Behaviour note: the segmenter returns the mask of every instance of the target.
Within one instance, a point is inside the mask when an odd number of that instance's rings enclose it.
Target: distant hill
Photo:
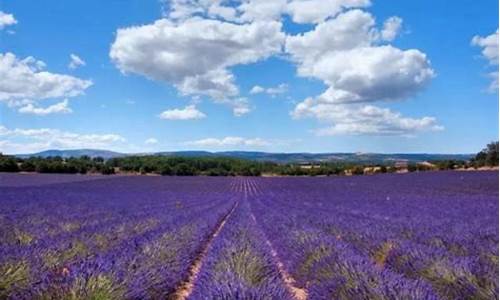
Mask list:
[[[218,152],[219,155],[262,161],[271,161],[281,163],[292,163],[327,162],[342,162],[365,163],[369,163],[373,164],[378,163],[385,163],[393,161],[399,161],[418,162],[436,160],[446,160],[450,159],[459,160],[468,160],[472,158],[473,154],[390,154],[368,153],[276,153],[254,152],[247,152],[233,151],[231,152]]]
[[[122,157],[128,155],[121,153],[105,150],[87,149],[78,149],[76,150],[48,150],[36,153],[30,154],[21,154],[16,156],[21,158],[36,157],[50,157],[59,156],[64,158],[75,157],[87,156],[92,157],[102,157],[106,159],[117,157]]]
[[[161,152],[153,153],[154,155],[169,156],[188,157],[210,157],[221,156],[216,153],[218,152],[198,151],[175,151],[173,152]]]
[[[241,151],[207,152],[209,151],[183,151],[165,152],[132,154],[122,153],[105,150],[87,149],[79,149],[77,150],[51,150],[30,154],[15,155],[21,158],[59,156],[66,158],[71,157],[79,157],[85,155],[91,157],[102,157],[106,159],[134,155],[156,155],[186,157],[229,157],[259,161],[267,161],[279,163],[344,162],[373,164],[382,163],[388,163],[394,161],[400,161],[417,162],[437,160],[470,160],[475,155],[469,154],[407,154],[403,153],[395,154],[363,153],[273,153],[263,152]]]

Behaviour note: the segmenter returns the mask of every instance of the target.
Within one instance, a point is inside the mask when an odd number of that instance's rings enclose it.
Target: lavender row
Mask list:
[[[111,184],[107,182],[97,181],[56,185],[18,189],[4,188],[2,202],[2,223],[11,227],[1,227],[0,293],[11,298],[48,298],[59,299],[71,297],[89,298],[93,297],[142,299],[163,297],[173,292],[177,284],[186,276],[188,266],[211,229],[231,207],[230,182],[220,182],[215,188],[204,181],[175,182],[165,181],[148,181],[132,187],[125,177]],[[57,217],[76,226],[65,228],[56,234],[47,233],[44,226],[33,226],[30,211],[38,211],[57,225]],[[8,233],[14,231],[14,238]]]
[[[13,187],[34,186],[38,186],[51,184],[66,183],[82,181],[97,180],[110,177],[102,175],[94,175],[90,176],[86,175],[60,174],[47,174],[35,173],[37,174],[29,173],[24,174],[22,173],[0,173],[0,187]]]
[[[194,290],[188,299],[293,299],[280,275],[274,259],[263,235],[259,230],[251,214],[248,202],[243,198],[234,212],[229,218],[218,236],[214,240],[204,261],[203,266],[194,283]]]
[[[288,270],[296,280],[300,287],[308,291],[311,299],[375,299],[394,298],[398,297],[416,299],[438,299],[429,285],[419,280],[410,280],[392,272],[380,269],[366,257],[351,248],[349,244],[328,235],[309,225],[302,219],[296,219],[292,214],[282,215],[276,210],[270,211],[270,207],[259,204],[254,200],[255,214],[261,216],[258,220],[262,225]]]
[[[381,278],[400,277],[396,282],[416,283],[419,288],[413,290],[444,298],[470,297],[477,299],[498,298],[498,222],[498,178],[495,173],[485,174],[436,173],[431,176],[384,176],[335,181],[331,179],[315,180],[302,179],[284,183],[283,179],[259,180],[256,185],[261,192],[253,203],[260,221],[277,245],[278,252],[286,259],[287,266],[302,284],[310,290],[313,295],[331,295],[329,291],[341,292],[354,281],[329,277],[332,266],[352,259],[365,266],[364,275],[379,271],[377,283],[366,282],[360,277],[363,287],[381,286]],[[394,284],[390,280],[384,284],[388,294],[366,290],[365,295],[373,299],[376,295],[401,296],[403,291],[386,288]],[[356,270],[355,264],[351,267],[340,267],[334,270],[338,273],[344,270]],[[317,274],[326,275],[318,279]],[[333,285],[328,289],[324,284]]]

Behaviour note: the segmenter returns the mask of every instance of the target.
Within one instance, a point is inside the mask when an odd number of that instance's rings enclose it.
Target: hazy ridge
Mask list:
[[[123,153],[106,150],[90,149],[78,149],[74,150],[50,150],[29,154],[19,154],[15,156],[22,158],[33,157],[39,157],[60,156],[64,158],[85,156],[94,157],[102,157],[105,159],[135,155],[157,155],[170,156],[193,157],[229,157],[259,161],[266,161],[282,163],[300,163],[323,162],[354,162],[377,163],[402,160],[404,161],[415,162],[452,159],[457,160],[467,160],[473,157],[473,154],[443,154],[421,153],[395,153],[391,154],[371,153],[279,153],[248,151],[223,151],[219,152],[199,151],[181,151],[165,152],[143,153]]]

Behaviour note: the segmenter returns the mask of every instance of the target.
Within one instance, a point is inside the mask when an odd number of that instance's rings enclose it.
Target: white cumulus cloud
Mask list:
[[[415,94],[425,86],[435,74],[425,54],[416,49],[402,50],[389,45],[377,45],[380,38],[380,33],[374,26],[374,19],[369,13],[358,10],[351,10],[317,26],[314,30],[303,34],[288,37],[286,47],[292,58],[298,65],[298,72],[299,76],[316,78],[321,80],[330,88],[320,97],[325,100],[339,103],[352,102],[364,102],[384,100],[397,100],[406,98]]]
[[[490,64],[494,65],[498,65],[499,61],[499,32],[497,28],[497,31],[494,33],[485,37],[482,37],[478,35],[474,36],[472,40],[472,45],[481,47],[483,56],[488,60]]]
[[[247,24],[236,24],[219,20],[205,19],[198,17],[193,17],[177,23],[167,19],[160,19],[151,24],[140,26],[119,29],[110,51],[110,56],[118,68],[125,73],[136,73],[151,79],[174,85],[183,95],[204,95],[218,100],[227,99],[238,96],[239,90],[234,81],[235,79],[229,68],[237,65],[253,63],[280,52],[285,35],[281,30],[282,24],[276,21],[264,22],[255,22]]]
[[[410,118],[389,109],[361,103],[402,100],[413,96],[423,89],[435,75],[428,58],[424,53],[416,49],[402,50],[386,43],[396,38],[401,28],[403,20],[398,17],[391,17],[385,21],[382,29],[378,29],[374,18],[370,13],[357,9],[353,9],[341,13],[319,24],[312,30],[305,33],[287,37],[286,50],[297,65],[298,76],[320,79],[328,88],[320,95],[308,98],[296,105],[292,115],[296,119],[309,117],[330,125],[316,130],[317,135],[337,135],[341,134],[358,135],[413,135],[422,131],[443,130],[434,117]]]
[[[328,119],[333,125],[354,128],[355,122],[367,122],[373,133],[395,134],[440,129],[433,117],[414,118],[404,117],[400,113],[365,103],[402,100],[414,96],[430,82],[435,73],[425,53],[416,49],[401,49],[389,44],[401,33],[403,21],[400,17],[394,16],[386,19],[379,28],[374,17],[363,9],[371,5],[371,0],[237,0],[233,1],[217,0],[171,0],[166,2],[165,18],[148,25],[120,29],[109,55],[121,71],[141,74],[151,79],[173,84],[183,95],[207,95],[217,102],[231,106],[235,115],[247,114],[251,109],[247,99],[240,97],[231,68],[238,65],[253,63],[271,56],[285,54],[296,64],[298,76],[321,80],[327,87],[322,94],[308,98],[297,105],[294,115],[304,107],[310,110],[305,116],[323,120],[322,116],[327,112],[338,115]],[[294,35],[285,35],[282,30],[282,16],[289,16],[294,23],[313,24],[313,30]],[[286,93],[287,85],[275,87],[254,86],[249,94],[266,93],[270,95]],[[344,122],[337,116],[342,113],[350,115],[361,114],[365,118],[353,118]],[[340,130],[338,126],[334,131],[348,133],[364,132],[369,135],[370,130]]]
[[[24,114],[31,114],[36,115],[43,116],[51,114],[68,114],[73,112],[71,108],[69,107],[69,103],[68,99],[66,99],[61,102],[54,104],[44,108],[43,107],[39,107],[32,103],[29,103],[24,106],[20,107],[17,111]]]
[[[490,65],[495,66],[495,71],[489,73],[488,75],[492,80],[489,89],[491,91],[498,91],[499,85],[499,75],[498,71],[499,57],[499,32],[497,28],[497,31],[494,33],[485,37],[478,36],[474,36],[471,42],[472,46],[477,46],[482,48],[482,54],[485,59],[487,59]]]
[[[263,93],[267,90],[261,86],[257,85],[255,86],[250,90],[250,94],[258,94]]]
[[[367,102],[383,100],[398,100],[407,98],[412,96],[422,89],[434,75],[434,71],[430,68],[430,64],[425,54],[417,50],[401,50],[388,45],[379,47],[362,47],[336,53],[327,53],[320,58],[311,66],[307,66],[304,75],[322,79],[330,88],[320,97],[323,101],[340,103],[351,102]]]
[[[53,73],[45,71],[45,63],[32,57],[20,59],[11,53],[0,54],[0,101],[16,101],[24,99],[33,100],[41,100],[51,98],[67,98],[82,95],[86,89],[92,85],[92,81],[88,80],[83,80],[69,75]]]
[[[205,114],[197,109],[195,105],[189,105],[184,108],[180,109],[172,109],[163,111],[160,115],[161,120],[162,119],[169,120],[192,120],[205,118],[206,116]]]
[[[0,30],[1,30],[6,27],[9,26],[16,24],[17,24],[17,20],[15,18],[13,14],[9,14],[2,11],[0,11]]]
[[[383,30],[382,28],[381,34],[381,38],[386,41],[391,41],[395,39],[399,33],[401,29],[403,22],[402,18],[396,17],[389,17],[384,23]]]

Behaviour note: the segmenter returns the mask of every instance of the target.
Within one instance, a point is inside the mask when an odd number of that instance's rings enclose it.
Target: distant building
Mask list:
[[[395,162],[394,166],[396,170],[397,173],[404,173],[408,172],[408,161],[406,160],[399,160]]]
[[[304,169],[316,169],[322,167],[318,164],[302,163],[298,165],[301,167],[299,168]]]
[[[363,171],[364,174],[369,175],[373,174],[382,173],[382,167],[380,166],[372,166],[370,167],[365,167]]]
[[[417,165],[419,168],[420,169],[432,170],[437,169],[437,166],[427,161],[423,161],[425,162],[421,162],[417,163]]]
[[[395,166],[396,169],[407,169],[408,167],[408,161],[404,160],[398,160],[400,161],[396,161],[394,166]]]

